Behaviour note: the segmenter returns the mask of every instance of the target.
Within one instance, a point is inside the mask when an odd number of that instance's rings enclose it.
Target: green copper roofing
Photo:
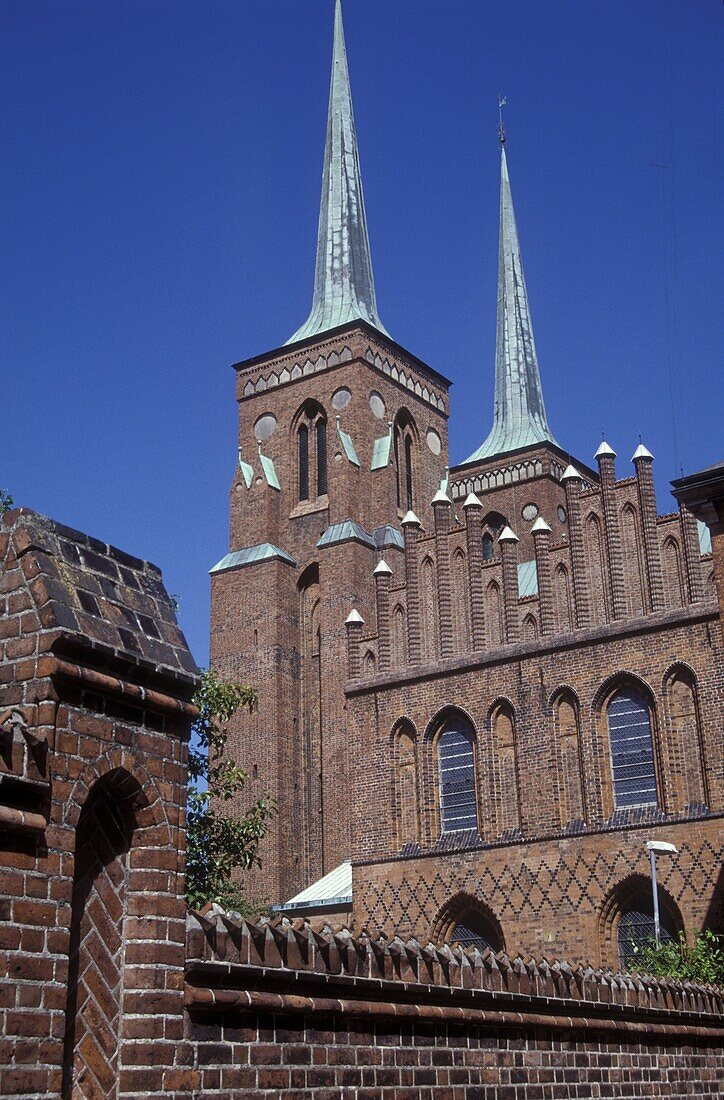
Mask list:
[[[545,441],[556,443],[547,421],[532,327],[503,139],[501,146],[501,178],[499,250],[494,425],[486,440],[465,462],[469,463]]]
[[[309,318],[286,343],[292,343],[321,333],[356,319],[365,320],[387,335],[378,316],[363,196],[360,166],[354,122],[340,0],[336,0],[333,57],[318,236],[313,302]]]

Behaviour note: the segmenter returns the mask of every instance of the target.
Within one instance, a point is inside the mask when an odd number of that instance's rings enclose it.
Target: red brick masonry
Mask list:
[[[225,915],[191,915],[187,929],[187,1084],[204,1096],[289,1097],[401,1100],[408,1098],[518,1100],[579,1097],[718,1096],[724,1066],[721,1051],[723,994],[720,990],[541,961],[421,944],[414,940],[354,937],[346,930],[316,932],[305,922],[248,923]]]

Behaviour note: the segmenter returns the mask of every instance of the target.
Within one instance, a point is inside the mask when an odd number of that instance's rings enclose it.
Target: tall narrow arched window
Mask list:
[[[483,534],[482,543],[482,550],[483,560],[486,561],[492,560],[494,556],[494,543],[492,535],[487,532]]]
[[[473,742],[472,733],[462,721],[446,724],[439,737],[437,749],[439,777],[441,832],[446,833],[477,828],[477,803],[475,789],[475,776]]]
[[[409,434],[405,438],[405,479],[406,505],[408,510],[412,509],[413,505],[413,475],[412,452],[412,440]]]
[[[298,449],[298,496],[300,502],[311,501],[327,495],[328,487],[327,442],[327,422],[325,412],[321,405],[310,399],[303,404],[295,417],[294,424],[297,435]]]
[[[657,788],[649,707],[641,694],[633,688],[626,687],[619,690],[609,702],[607,715],[611,757],[614,800],[616,809],[657,804]]]
[[[327,428],[326,421],[320,418],[316,422],[316,448],[317,470],[317,496],[327,495]]]
[[[305,501],[309,499],[309,432],[306,424],[301,424],[298,430],[298,473],[299,501]]]
[[[414,450],[417,437],[415,425],[409,413],[405,410],[401,410],[396,417],[394,428],[394,448],[397,484],[397,499],[398,509],[406,511],[414,508]]]

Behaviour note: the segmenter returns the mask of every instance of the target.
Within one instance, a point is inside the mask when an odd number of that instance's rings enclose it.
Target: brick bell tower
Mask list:
[[[284,346],[235,365],[239,414],[238,457],[230,492],[230,552],[212,569],[211,662],[222,675],[252,685],[260,692],[257,712],[236,717],[234,742],[235,759],[249,772],[244,802],[266,793],[277,797],[279,810],[261,847],[262,869],[251,873],[248,893],[274,903],[285,900],[353,856],[350,804],[358,747],[348,734],[343,686],[347,662],[345,620],[353,607],[372,626],[376,593],[373,572],[383,557],[392,570],[391,585],[402,584],[404,571],[401,520],[410,510],[432,531],[432,498],[447,482],[449,381],[399,346],[385,330],[377,311],[340,4],[337,0],[313,302],[309,317]]]

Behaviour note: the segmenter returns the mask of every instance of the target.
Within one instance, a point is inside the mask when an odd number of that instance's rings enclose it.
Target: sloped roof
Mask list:
[[[300,907],[315,904],[330,904],[351,901],[352,895],[352,869],[350,861],[345,861],[324,876],[316,882],[297,894],[279,908],[285,910],[289,908]]]
[[[0,531],[6,533],[23,570],[44,630],[59,630],[65,638],[76,641],[79,647],[92,649],[105,660],[121,659],[126,663],[146,665],[150,672],[194,685],[198,670],[176,618],[174,605],[166,590],[159,567],[128,554],[117,548],[28,509],[17,509],[4,515]]]

